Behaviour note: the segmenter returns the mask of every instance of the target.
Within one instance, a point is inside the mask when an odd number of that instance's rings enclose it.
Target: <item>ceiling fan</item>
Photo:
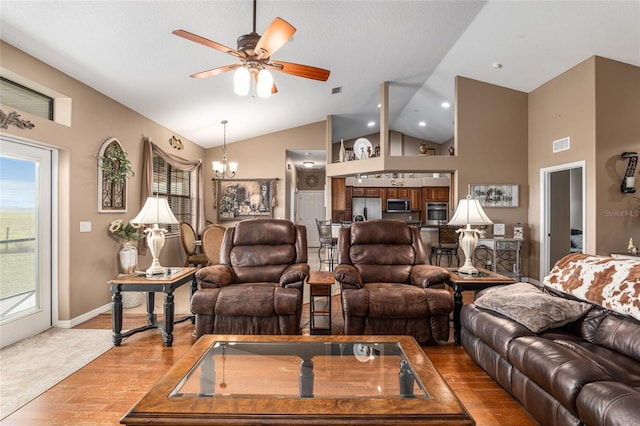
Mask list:
[[[259,96],[266,97],[276,93],[277,89],[268,70],[273,70],[305,78],[321,81],[326,81],[331,71],[320,68],[288,62],[271,60],[271,56],[289,41],[296,29],[283,19],[276,17],[267,28],[261,36],[256,31],[256,0],[253,0],[253,29],[251,33],[239,36],[237,40],[237,50],[184,30],[174,30],[173,34],[236,57],[240,62],[192,74],[192,78],[205,78],[221,74],[232,70],[236,70],[234,77],[234,89],[237,94],[248,95],[251,84],[252,77],[256,84],[256,91]]]

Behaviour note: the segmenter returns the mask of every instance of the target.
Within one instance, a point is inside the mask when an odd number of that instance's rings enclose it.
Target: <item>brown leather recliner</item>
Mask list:
[[[286,220],[264,219],[244,220],[225,231],[220,257],[221,264],[202,268],[196,274],[199,288],[192,297],[191,308],[196,317],[196,337],[207,334],[299,334],[303,299],[303,284],[308,274],[306,228]]]
[[[351,227],[339,229],[338,254],[339,264],[335,269],[335,279],[341,284],[343,312],[345,323],[345,334],[398,335],[411,335],[420,343],[449,340],[449,315],[453,309],[453,297],[444,287],[444,282],[448,276],[446,269],[426,264],[426,256],[418,228],[407,225],[404,221],[383,219],[352,223]]]

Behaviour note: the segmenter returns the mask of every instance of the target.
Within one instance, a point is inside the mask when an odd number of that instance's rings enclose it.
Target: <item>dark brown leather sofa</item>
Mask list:
[[[345,334],[396,335],[411,335],[420,343],[449,340],[449,315],[453,309],[453,296],[443,287],[448,275],[446,269],[425,264],[426,257],[418,228],[409,225],[399,220],[383,220],[357,222],[340,229],[338,240],[338,265],[334,272],[336,280],[341,285],[343,310],[345,325]]]
[[[306,228],[286,220],[266,219],[254,219],[243,221],[226,230],[220,251],[220,263],[200,269],[196,274],[199,288],[192,297],[191,308],[196,317],[196,337],[206,334],[299,334],[303,299],[303,284],[308,274]]]
[[[575,295],[586,289],[585,296],[593,306],[583,317],[567,324],[535,333],[510,317],[488,309],[478,307],[476,303],[463,306],[461,314],[462,329],[461,342],[471,358],[525,407],[541,425],[592,425],[625,426],[640,424],[640,321],[629,315],[622,315],[599,305],[624,306],[625,298],[611,297],[617,293],[635,294],[635,298],[625,299],[637,314],[640,286],[640,262],[635,267],[610,258],[580,254],[568,256],[557,264],[545,283],[546,293],[554,297],[577,301]]]

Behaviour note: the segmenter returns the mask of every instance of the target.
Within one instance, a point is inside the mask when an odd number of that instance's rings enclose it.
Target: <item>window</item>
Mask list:
[[[169,206],[177,219],[184,222],[193,223],[194,204],[195,200],[192,196],[192,179],[191,172],[179,170],[171,166],[162,158],[154,153],[153,156],[153,192],[167,198]],[[165,226],[169,233],[179,234],[179,227],[176,225]]]
[[[54,103],[52,98],[43,94],[0,76],[0,91],[3,104],[49,120],[53,120],[53,109]]]

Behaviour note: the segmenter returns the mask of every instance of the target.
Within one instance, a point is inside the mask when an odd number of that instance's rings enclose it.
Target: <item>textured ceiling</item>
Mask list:
[[[441,143],[453,135],[454,77],[459,75],[528,92],[594,54],[640,66],[640,1],[541,1],[257,1],[257,30],[260,34],[276,16],[283,18],[297,28],[292,40],[273,55],[274,59],[322,67],[332,71],[326,83],[273,72],[279,93],[268,99],[240,97],[233,93],[233,72],[201,80],[188,77],[193,73],[236,62],[234,57],[172,35],[171,31],[181,28],[234,48],[237,37],[252,30],[252,1],[2,1],[0,5],[0,38],[9,43],[206,148],[222,144],[222,119],[228,120],[227,139],[229,143],[326,119],[326,115],[336,115],[342,128],[333,132],[338,137],[352,137],[372,132],[363,123],[378,120],[379,85],[384,81],[391,82],[392,128]],[[446,100],[453,106],[445,111],[439,105]],[[342,87],[341,94],[330,94],[335,87]],[[428,124],[417,130],[417,119]],[[501,68],[492,67],[493,62],[502,64]]]

